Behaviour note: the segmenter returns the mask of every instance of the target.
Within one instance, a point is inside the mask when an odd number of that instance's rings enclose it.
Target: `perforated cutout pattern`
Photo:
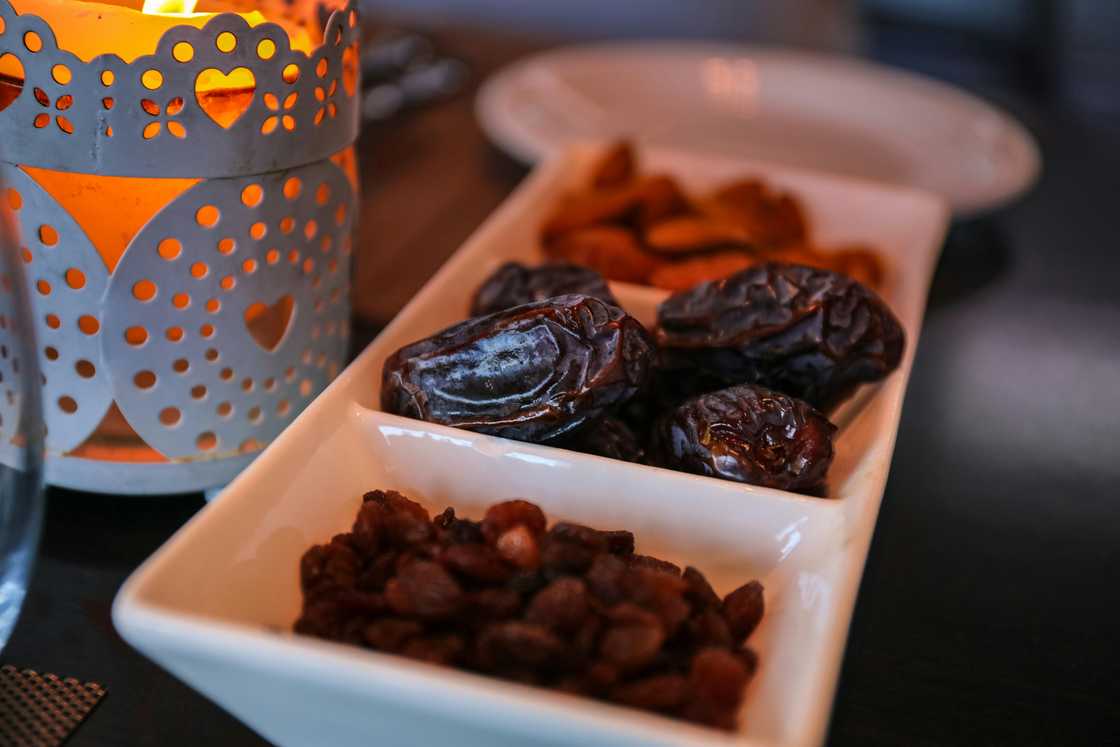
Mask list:
[[[25,264],[37,337],[39,366],[45,382],[42,400],[47,430],[46,445],[49,451],[60,452],[76,447],[96,428],[111,403],[112,395],[101,357],[100,340],[102,332],[101,301],[108,283],[108,273],[96,250],[84,232],[67,212],[33,180],[18,168],[0,163],[0,183],[17,194],[18,210],[13,211],[20,228],[21,251]]]
[[[258,449],[273,439],[343,366],[348,334],[349,241],[355,196],[345,175],[330,160],[285,172],[198,183],[157,214],[132,240],[110,282],[105,309],[104,357],[112,371],[113,394],[126,419],[148,444],[171,458],[208,457]],[[178,242],[181,252],[166,251],[168,238]]]
[[[16,15],[8,0],[0,0],[0,56],[14,55],[24,70],[25,83],[19,95],[0,114],[0,139],[7,159],[34,166],[120,176],[224,177],[281,170],[326,158],[353,143],[358,133],[359,112],[356,91],[358,27],[352,4],[331,14],[324,33],[324,44],[308,53],[291,49],[286,31],[268,22],[251,28],[238,14],[220,14],[201,28],[175,26],[163,35],[154,54],[126,63],[114,54],[101,55],[86,63],[66,50],[59,50],[50,26],[34,14]],[[29,47],[28,34],[38,41]]]

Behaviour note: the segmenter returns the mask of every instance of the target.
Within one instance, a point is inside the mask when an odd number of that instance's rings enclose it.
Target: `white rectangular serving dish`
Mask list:
[[[941,201],[921,193],[737,159],[658,150],[643,154],[645,169],[669,171],[694,190],[753,173],[802,197],[820,243],[867,242],[881,250],[890,266],[884,296],[905,326],[909,340],[901,367],[886,381],[863,392],[842,412],[828,500],[736,484],[435,426],[377,412],[381,363],[394,349],[464,318],[473,289],[502,261],[538,259],[536,229],[558,195],[582,180],[596,151],[581,147],[537,169],[445,265],[372,345],[213,503],[191,520],[125,583],[114,604],[114,623],[127,641],[278,745],[478,745],[657,744],[815,745],[823,741],[859,580],[884,488],[928,287],[949,214]],[[721,594],[754,577],[766,587],[767,614],[751,640],[762,661],[747,694],[738,734],[726,734],[654,715],[290,634],[299,610],[298,561],[305,549],[349,528],[366,489],[396,489],[423,501],[433,513],[448,505],[475,519],[492,502],[523,496],[540,504],[550,518],[635,531],[640,551],[701,568]],[[615,289],[621,303],[647,323],[662,292],[620,284]]]

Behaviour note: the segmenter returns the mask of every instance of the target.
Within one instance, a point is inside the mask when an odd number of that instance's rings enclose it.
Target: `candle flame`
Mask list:
[[[198,0],[144,0],[142,11],[145,14],[189,14],[193,12]]]

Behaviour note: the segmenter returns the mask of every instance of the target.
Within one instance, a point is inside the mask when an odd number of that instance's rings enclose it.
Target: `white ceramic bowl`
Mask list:
[[[928,195],[755,163],[661,151],[644,154],[648,168],[666,169],[696,188],[746,174],[757,174],[803,196],[821,242],[866,241],[880,248],[891,266],[884,295],[907,329],[909,343],[902,365],[889,379],[863,393],[842,413],[829,499],[811,498],[449,429],[377,412],[381,363],[394,349],[462,318],[478,281],[507,259],[536,260],[536,228],[558,193],[582,179],[594,154],[584,147],[540,167],[435,276],[380,337],[212,504],[199,513],[127,581],[114,603],[114,623],[127,641],[271,740],[280,745],[710,744],[812,745],[823,740],[859,579],[884,487],[928,285],[948,217],[946,206]],[[299,611],[298,560],[305,549],[349,528],[366,489],[396,489],[421,500],[434,512],[453,505],[460,514],[477,517],[492,502],[521,496],[538,502],[551,518],[634,530],[640,550],[702,569],[721,595],[753,577],[766,586],[767,614],[750,643],[761,655],[761,667],[747,694],[739,732],[731,735],[624,708],[294,635],[289,630]],[[660,292],[618,285],[620,302],[648,321]]]
[[[1042,165],[1038,147],[1028,130],[1005,111],[958,88],[927,77],[849,57],[784,48],[701,41],[609,41],[556,48],[518,59],[486,80],[476,99],[476,116],[491,141],[528,164],[558,153],[574,141],[631,137],[644,144],[725,153],[928,190],[945,198],[958,216],[982,214],[1015,199],[1035,183]]]

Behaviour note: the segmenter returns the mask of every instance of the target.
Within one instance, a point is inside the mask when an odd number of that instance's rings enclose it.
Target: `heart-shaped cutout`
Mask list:
[[[273,352],[278,348],[286,335],[293,317],[295,304],[292,295],[284,295],[270,306],[259,301],[252,304],[246,309],[244,317],[247,330],[259,346],[267,352]]]
[[[24,84],[24,68],[18,57],[10,53],[0,54],[0,112],[5,109],[21,94]]]
[[[256,86],[255,76],[249,68],[239,67],[225,73],[215,68],[207,68],[200,72],[195,81],[195,91],[198,104],[214,122],[224,128],[228,128],[234,124],[249,107],[255,94]]]

